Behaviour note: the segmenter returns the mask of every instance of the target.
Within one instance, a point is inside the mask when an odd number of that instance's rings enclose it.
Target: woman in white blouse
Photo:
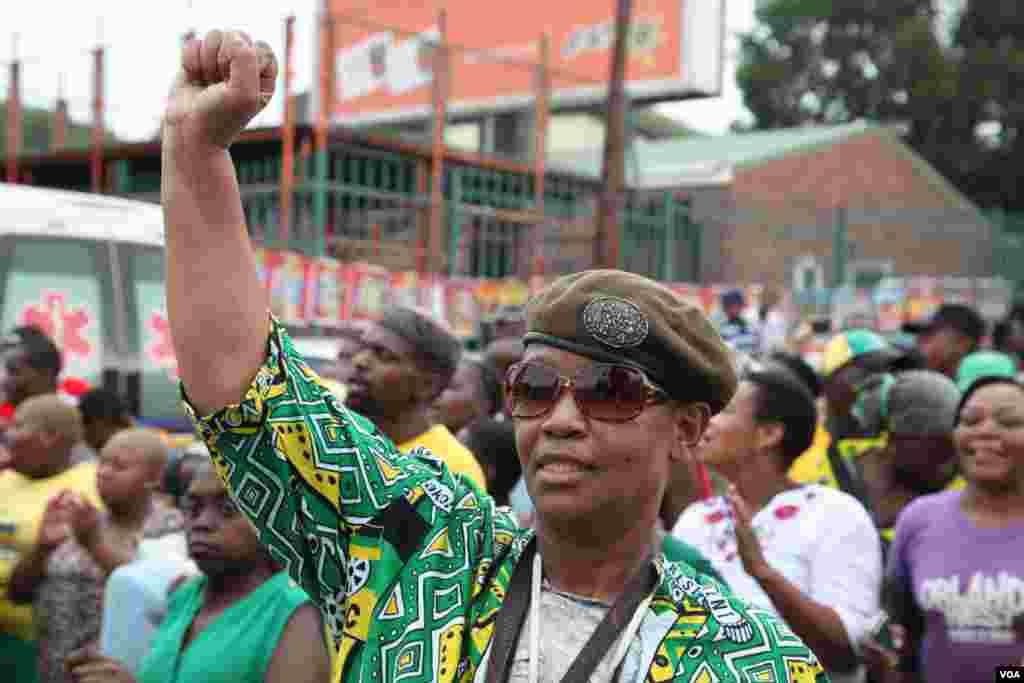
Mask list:
[[[816,408],[809,390],[787,369],[780,365],[750,366],[731,404],[712,420],[697,455],[731,482],[728,495],[696,502],[683,512],[673,533],[701,551],[730,584],[734,593],[779,614],[818,656],[834,682],[863,680],[858,647],[879,607],[882,567],[881,544],[870,515],[856,499],[842,492],[816,485],[801,486],[786,476],[791,462],[810,446],[816,425]]]

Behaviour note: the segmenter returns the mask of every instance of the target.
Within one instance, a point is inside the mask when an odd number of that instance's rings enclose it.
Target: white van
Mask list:
[[[83,379],[93,386],[104,385],[126,396],[132,409],[147,424],[174,430],[188,428],[177,397],[174,360],[165,308],[163,215],[159,205],[104,196],[0,183],[0,333],[22,324],[35,324],[51,335],[64,353],[64,376]]]

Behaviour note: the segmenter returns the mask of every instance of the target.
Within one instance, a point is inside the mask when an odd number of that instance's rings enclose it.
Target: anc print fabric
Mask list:
[[[422,448],[403,455],[371,422],[345,408],[297,354],[282,327],[272,319],[266,359],[241,403],[199,419],[185,397],[185,404],[209,450],[219,474],[273,556],[320,607],[339,652],[342,681],[356,683],[483,681],[495,617],[505,598],[512,571],[533,532],[518,527],[510,510],[496,508],[492,500],[466,479],[453,477],[439,460]],[[623,681],[783,681],[806,682],[827,680],[817,660],[784,623],[771,613],[753,608],[683,563],[668,563],[662,556],[655,562],[661,580],[632,648],[638,648],[642,671],[624,672]]]

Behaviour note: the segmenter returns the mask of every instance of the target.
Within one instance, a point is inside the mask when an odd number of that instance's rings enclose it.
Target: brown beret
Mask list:
[[[623,363],[641,369],[674,399],[708,403],[713,413],[718,413],[731,399],[736,389],[737,379],[733,355],[702,311],[682,300],[669,289],[646,277],[617,270],[590,270],[561,277],[531,299],[527,308],[527,331],[524,344],[545,344],[605,362]]]

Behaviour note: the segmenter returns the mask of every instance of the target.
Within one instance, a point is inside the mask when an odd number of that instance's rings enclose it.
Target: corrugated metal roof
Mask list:
[[[637,140],[627,158],[627,171],[630,184],[642,187],[670,185],[673,178],[688,184],[699,178],[722,178],[725,171],[785,156],[842,140],[868,131],[881,129],[863,122],[855,122],[848,125],[803,127],[760,132],[652,141]],[[559,153],[548,161],[552,168],[592,177],[600,177],[603,149],[592,148],[569,153]]]
[[[161,206],[154,204],[108,196],[4,183],[0,183],[0,235],[12,234],[115,241],[160,246],[164,244],[164,226]]]

